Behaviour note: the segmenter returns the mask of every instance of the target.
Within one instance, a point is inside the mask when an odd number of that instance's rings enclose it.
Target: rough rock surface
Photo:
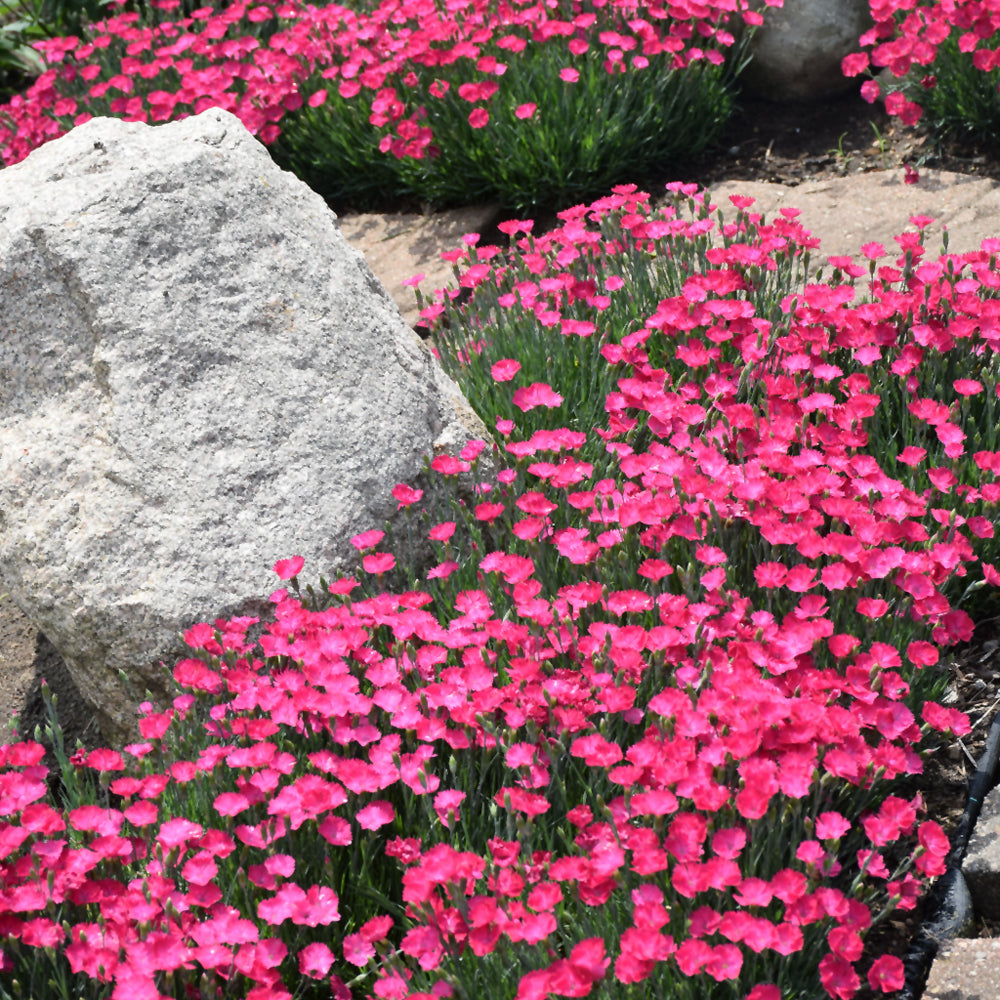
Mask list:
[[[985,796],[978,819],[970,837],[963,865],[963,870],[975,907],[976,915],[993,923],[1000,921],[1000,788],[994,788]]]
[[[750,52],[753,58],[743,77],[746,86],[766,99],[776,101],[817,101],[835,96],[859,85],[858,79],[845,78],[841,70],[843,56],[859,50],[858,39],[872,24],[868,0],[785,0],[781,8],[773,8],[758,4],[765,21],[750,41]]]
[[[454,449],[486,432],[459,391],[411,330],[361,257],[345,240],[325,203],[290,173],[282,172],[234,116],[214,108],[196,117],[156,127],[110,119],[94,119],[0,173],[0,586],[60,652],[107,737],[120,740],[134,723],[134,707],[117,672],[125,671],[136,693],[161,690],[165,664],[185,654],[178,633],[198,620],[266,612],[275,559],[302,554],[308,579],[357,565],[350,538],[395,516],[394,484],[420,481],[425,454]]]
[[[993,1000],[997,995],[997,971],[1000,966],[1000,939],[956,939],[945,943],[939,952],[930,971],[926,987],[922,994],[922,1000]]]

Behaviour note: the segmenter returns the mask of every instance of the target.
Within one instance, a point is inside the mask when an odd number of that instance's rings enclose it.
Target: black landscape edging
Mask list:
[[[905,985],[898,995],[898,1000],[920,1000],[934,959],[941,945],[960,934],[974,917],[971,897],[962,872],[962,866],[970,837],[986,795],[997,783],[997,767],[1000,756],[1000,711],[994,715],[984,751],[980,758],[971,782],[966,806],[951,842],[951,849],[946,859],[947,871],[934,885],[929,900],[929,915],[916,934],[904,961]]]

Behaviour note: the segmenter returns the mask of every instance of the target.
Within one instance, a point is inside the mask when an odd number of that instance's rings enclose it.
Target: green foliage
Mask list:
[[[925,110],[921,121],[938,141],[952,139],[971,145],[993,150],[1000,149],[1000,70],[981,71],[974,66],[972,53],[960,51],[958,39],[960,32],[956,29],[939,47],[935,61],[930,67],[915,67],[901,89]],[[988,52],[1000,43],[1000,37],[996,36],[984,44]]]
[[[305,105],[297,112],[283,120],[281,134],[269,150],[276,163],[292,172],[336,207],[346,204],[360,210],[375,208],[395,197],[412,193],[403,188],[400,175],[400,161],[379,152],[380,132],[368,120],[371,110],[371,100],[341,98],[334,87],[329,87],[326,103],[317,109]]]
[[[438,158],[402,161],[403,184],[434,204],[464,204],[485,198],[519,214],[580,203],[606,193],[613,185],[624,182],[642,183],[665,173],[718,138],[734,107],[731,62],[722,68],[703,61],[681,70],[671,69],[663,56],[645,69],[612,74],[605,70],[602,56],[592,50],[573,63],[581,78],[574,84],[563,84],[558,75],[566,63],[565,55],[552,45],[530,46],[523,59],[513,60],[503,80],[502,100],[491,101],[489,129],[473,129],[468,122],[468,105],[457,96],[458,79],[443,101],[427,102],[428,120],[442,153]],[[518,120],[515,109],[531,101],[539,107],[530,119]]]
[[[571,60],[560,44],[532,44],[509,61],[497,94],[484,105],[490,117],[486,127],[474,128],[468,118],[474,106],[458,95],[460,86],[484,80],[469,60],[432,68],[414,65],[409,87],[400,77],[387,80],[412,106],[424,109],[420,124],[433,130],[433,148],[423,156],[398,158],[378,148],[386,131],[369,124],[374,96],[370,90],[345,101],[331,84],[324,104],[290,113],[281,122],[282,134],[270,149],[277,162],[296,173],[333,204],[365,209],[378,207],[394,197],[414,197],[439,207],[489,201],[522,216],[575,204],[597,197],[619,182],[642,183],[664,174],[717,141],[735,108],[734,85],[743,64],[744,43],[734,44],[722,66],[703,60],[675,70],[666,55],[654,57],[647,68],[608,73],[604,54],[595,48]],[[570,66],[580,73],[577,82],[565,82],[559,74]],[[449,87],[443,97],[432,96],[435,82],[443,79]],[[302,87],[303,92],[315,91],[325,82],[318,79]],[[519,117],[518,108],[536,105],[531,117]]]
[[[50,38],[85,34],[87,24],[109,15],[112,10],[112,0],[0,0],[0,102],[27,87],[31,80],[44,70],[43,62],[31,45],[35,42]]]

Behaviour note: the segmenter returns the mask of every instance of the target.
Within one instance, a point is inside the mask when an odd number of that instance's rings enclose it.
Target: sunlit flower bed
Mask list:
[[[1000,123],[1000,9],[986,0],[869,0],[874,24],[859,40],[860,50],[844,58],[843,71],[848,77],[867,72],[869,78],[862,84],[861,93],[869,102],[884,95],[886,110],[906,125],[923,124],[937,138],[956,138],[968,140],[996,150]]]
[[[0,998],[349,998],[539,1000],[549,997],[787,1000],[895,991],[904,983],[900,957],[865,949],[873,929],[894,909],[911,909],[949,851],[942,829],[895,780],[920,771],[923,752],[970,726],[963,714],[943,706],[942,652],[972,636],[971,601],[998,582],[993,520],[1000,491],[997,248],[933,259],[922,245],[923,217],[891,249],[868,243],[859,262],[834,257],[826,280],[813,276],[815,245],[789,208],[767,223],[740,197],[718,222],[697,189],[675,185],[664,209],[632,185],[561,213],[559,229],[536,237],[528,220],[502,225],[513,247],[482,246],[474,234],[453,254],[461,290],[421,301],[437,352],[495,436],[433,459],[429,473],[455,481],[453,506],[431,511],[415,483],[395,486],[401,523],[359,534],[357,576],[327,581],[291,553],[275,566],[274,620],[194,624],[172,706],[144,706],[135,745],[73,753],[52,724],[56,774],[31,736],[0,750]],[[319,24],[320,11],[289,4],[242,4],[148,27],[122,17],[102,36],[47,46],[54,67],[24,99],[8,104],[1,142],[8,163],[95,112],[155,122],[221,103],[273,142],[298,111],[346,107],[368,88],[357,128],[372,129],[397,180],[435,159],[425,120],[387,87],[381,62],[340,63],[320,89],[309,49],[287,50],[295,24]],[[568,58],[598,58],[608,80],[627,79],[653,37],[622,7],[631,36],[583,37],[594,25],[540,11],[505,72],[478,51],[491,7],[465,4],[480,41],[449,35],[454,60],[413,72],[467,134],[502,143],[504,114],[532,130],[579,81],[600,92]],[[683,3],[665,10],[656,43],[680,60],[716,65],[712,16],[729,5]],[[416,53],[409,13],[444,23],[433,5],[338,9],[355,27],[370,14],[409,27],[377,38]],[[538,93],[503,90],[536,45],[561,80]],[[476,79],[445,80],[462,59],[475,60]]]
[[[746,0],[704,0],[660,6],[627,2],[559,4],[481,1],[441,4],[416,0],[312,6],[295,0],[243,0],[181,17],[180,0],[149,0],[153,24],[135,12],[118,14],[94,26],[89,38],[60,38],[36,44],[50,67],[27,92],[0,109],[0,151],[6,164],[18,162],[33,148],[97,114],[156,124],[217,106],[234,112],[271,150],[276,159],[329,199],[366,205],[409,194],[438,205],[492,199],[514,209],[563,204],[604,192],[616,181],[646,177],[700,151],[718,137],[733,108],[733,82],[744,60],[745,27],[762,21]]]
[[[432,473],[468,482],[489,452],[500,474],[450,511],[424,510],[420,489],[401,483],[393,492],[404,514],[397,538],[374,528],[357,538],[359,576],[299,589],[310,570],[295,556],[276,564],[275,616],[256,647],[246,641],[249,619],[195,626],[185,636],[193,654],[174,669],[182,692],[166,712],[147,705],[137,745],[65,756],[54,795],[37,742],[7,746],[0,786],[4,997],[457,997],[852,997],[864,979],[887,993],[903,983],[899,957],[863,955],[866,935],[895,907],[914,907],[926,877],[941,874],[948,841],[917,798],[894,794],[893,778],[921,770],[921,749],[969,722],[932,699],[943,689],[940,650],[972,635],[958,599],[995,578],[990,510],[997,500],[996,263],[991,251],[926,261],[918,232],[902,236],[896,253],[868,245],[869,268],[839,258],[827,283],[802,285],[810,241],[789,209],[765,226],[744,199],[722,230],[686,188],[666,210],[651,211],[646,195],[625,188],[597,204],[564,212],[562,228],[535,240],[513,222],[514,253],[474,244],[458,254],[471,301],[428,303],[443,358],[498,436],[431,462]],[[415,572],[405,555],[418,536],[432,541],[440,558]],[[852,304],[857,278],[870,287],[864,303]]]

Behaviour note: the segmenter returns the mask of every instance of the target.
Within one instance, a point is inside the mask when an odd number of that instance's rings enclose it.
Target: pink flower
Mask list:
[[[840,814],[836,812],[824,812],[817,818],[815,830],[817,837],[821,840],[836,840],[842,837],[850,828],[850,823]]]
[[[878,598],[862,598],[857,603],[857,611],[864,616],[869,618],[876,619],[880,618],[889,610],[889,604],[885,600]]]
[[[327,975],[335,957],[327,945],[321,942],[313,942],[300,950],[298,955],[300,973],[313,978],[322,979]]]
[[[568,83],[574,83],[578,81],[580,74],[575,68],[567,67],[561,70],[559,74],[561,80]]]
[[[474,514],[477,520],[485,521],[491,523],[505,511],[505,506],[501,503],[482,503],[475,506]]]
[[[755,580],[758,586],[766,588],[774,588],[781,587],[784,583],[788,572],[783,563],[775,562],[764,562],[754,568]]]
[[[563,397],[552,390],[551,386],[545,383],[534,383],[527,387],[522,387],[515,391],[512,402],[525,413],[538,406],[553,408],[560,406],[563,401]]]
[[[907,465],[918,465],[925,458],[927,453],[925,449],[914,446],[907,446],[897,457],[897,461]]]
[[[392,495],[398,502],[398,509],[402,509],[420,501],[423,496],[423,490],[412,488],[405,484],[397,484],[392,491]]]
[[[344,959],[354,965],[362,968],[376,953],[375,949],[370,941],[366,940],[361,933],[349,934],[344,938],[343,947]]]
[[[521,364],[517,360],[511,359],[502,359],[493,364],[491,368],[491,375],[494,381],[501,382],[509,381],[514,378],[517,373],[521,368]]]
[[[364,556],[362,562],[363,569],[370,574],[380,576],[390,571],[395,567],[396,563],[395,557],[390,553],[371,553]]]
[[[202,851],[186,862],[182,869],[183,876],[191,885],[204,886],[209,884],[218,872],[218,868],[212,856],[207,851]]]
[[[883,955],[876,959],[868,973],[868,981],[871,987],[885,993],[890,993],[900,990],[904,984],[904,967],[902,961],[897,956],[889,955]]]
[[[352,538],[351,543],[355,548],[362,552],[373,548],[382,541],[385,536],[385,531],[374,529],[362,533]]]
[[[821,961],[819,967],[821,981],[828,994],[838,1000],[849,1000],[853,998],[860,984],[860,980],[851,963],[833,954],[827,954]]]
[[[517,118],[522,120],[531,118],[534,114],[537,108],[535,103],[528,102],[520,105],[515,110],[515,114]]]
[[[907,647],[906,656],[914,664],[920,667],[937,663],[939,659],[939,650],[931,643],[924,641],[913,641]]]
[[[352,843],[352,834],[348,821],[342,817],[328,815],[319,824],[318,831],[322,837],[330,843],[337,846],[345,846]]]
[[[288,559],[279,560],[274,564],[273,571],[283,580],[288,580],[296,577],[301,570],[304,564],[304,558],[300,556],[295,556]]]
[[[193,838],[202,836],[204,831],[202,826],[181,817],[177,817],[163,823],[156,838],[163,848],[168,850],[177,847],[183,847]]]
[[[470,126],[475,129],[479,129],[485,127],[489,120],[489,114],[484,108],[476,108],[469,114],[468,119]]]
[[[456,790],[446,790],[438,793],[434,799],[434,808],[440,821],[446,828],[450,828],[452,820],[461,820],[459,808],[466,797],[464,792]]]
[[[395,811],[391,803],[379,799],[358,811],[355,817],[361,828],[369,830],[376,830],[385,825],[392,822],[395,818]]]
[[[841,66],[843,75],[847,77],[853,77],[859,74],[869,66],[869,55],[863,51],[859,53],[851,53],[843,58]]]
[[[781,991],[777,986],[770,984],[761,984],[754,987],[747,996],[745,1000],[781,1000]]]
[[[445,579],[461,568],[460,564],[453,560],[447,560],[428,570],[427,579]]]
[[[470,467],[468,462],[459,460],[453,456],[445,454],[435,456],[431,463],[432,470],[446,476],[458,475],[469,471]]]
[[[86,766],[94,770],[105,772],[124,770],[124,760],[118,752],[110,749],[99,748],[92,751],[86,756]]]
[[[441,522],[429,530],[428,535],[431,540],[442,542],[447,542],[452,536],[456,528],[456,522]]]
[[[514,811],[523,812],[530,817],[540,815],[548,811],[550,807],[549,801],[542,795],[531,793],[519,788],[502,788],[494,797],[497,804],[504,808],[508,808]]]
[[[967,716],[962,712],[956,709],[943,707],[933,702],[926,702],[922,709],[922,717],[933,729],[959,736],[966,735],[970,732],[970,724]]]
[[[981,382],[971,379],[956,379],[953,384],[955,391],[961,395],[966,396],[970,396],[978,394],[984,390]]]
[[[598,937],[582,940],[573,947],[569,960],[572,971],[586,983],[592,983],[604,977],[606,970],[610,963],[610,959],[605,955],[605,945],[603,939]]]

